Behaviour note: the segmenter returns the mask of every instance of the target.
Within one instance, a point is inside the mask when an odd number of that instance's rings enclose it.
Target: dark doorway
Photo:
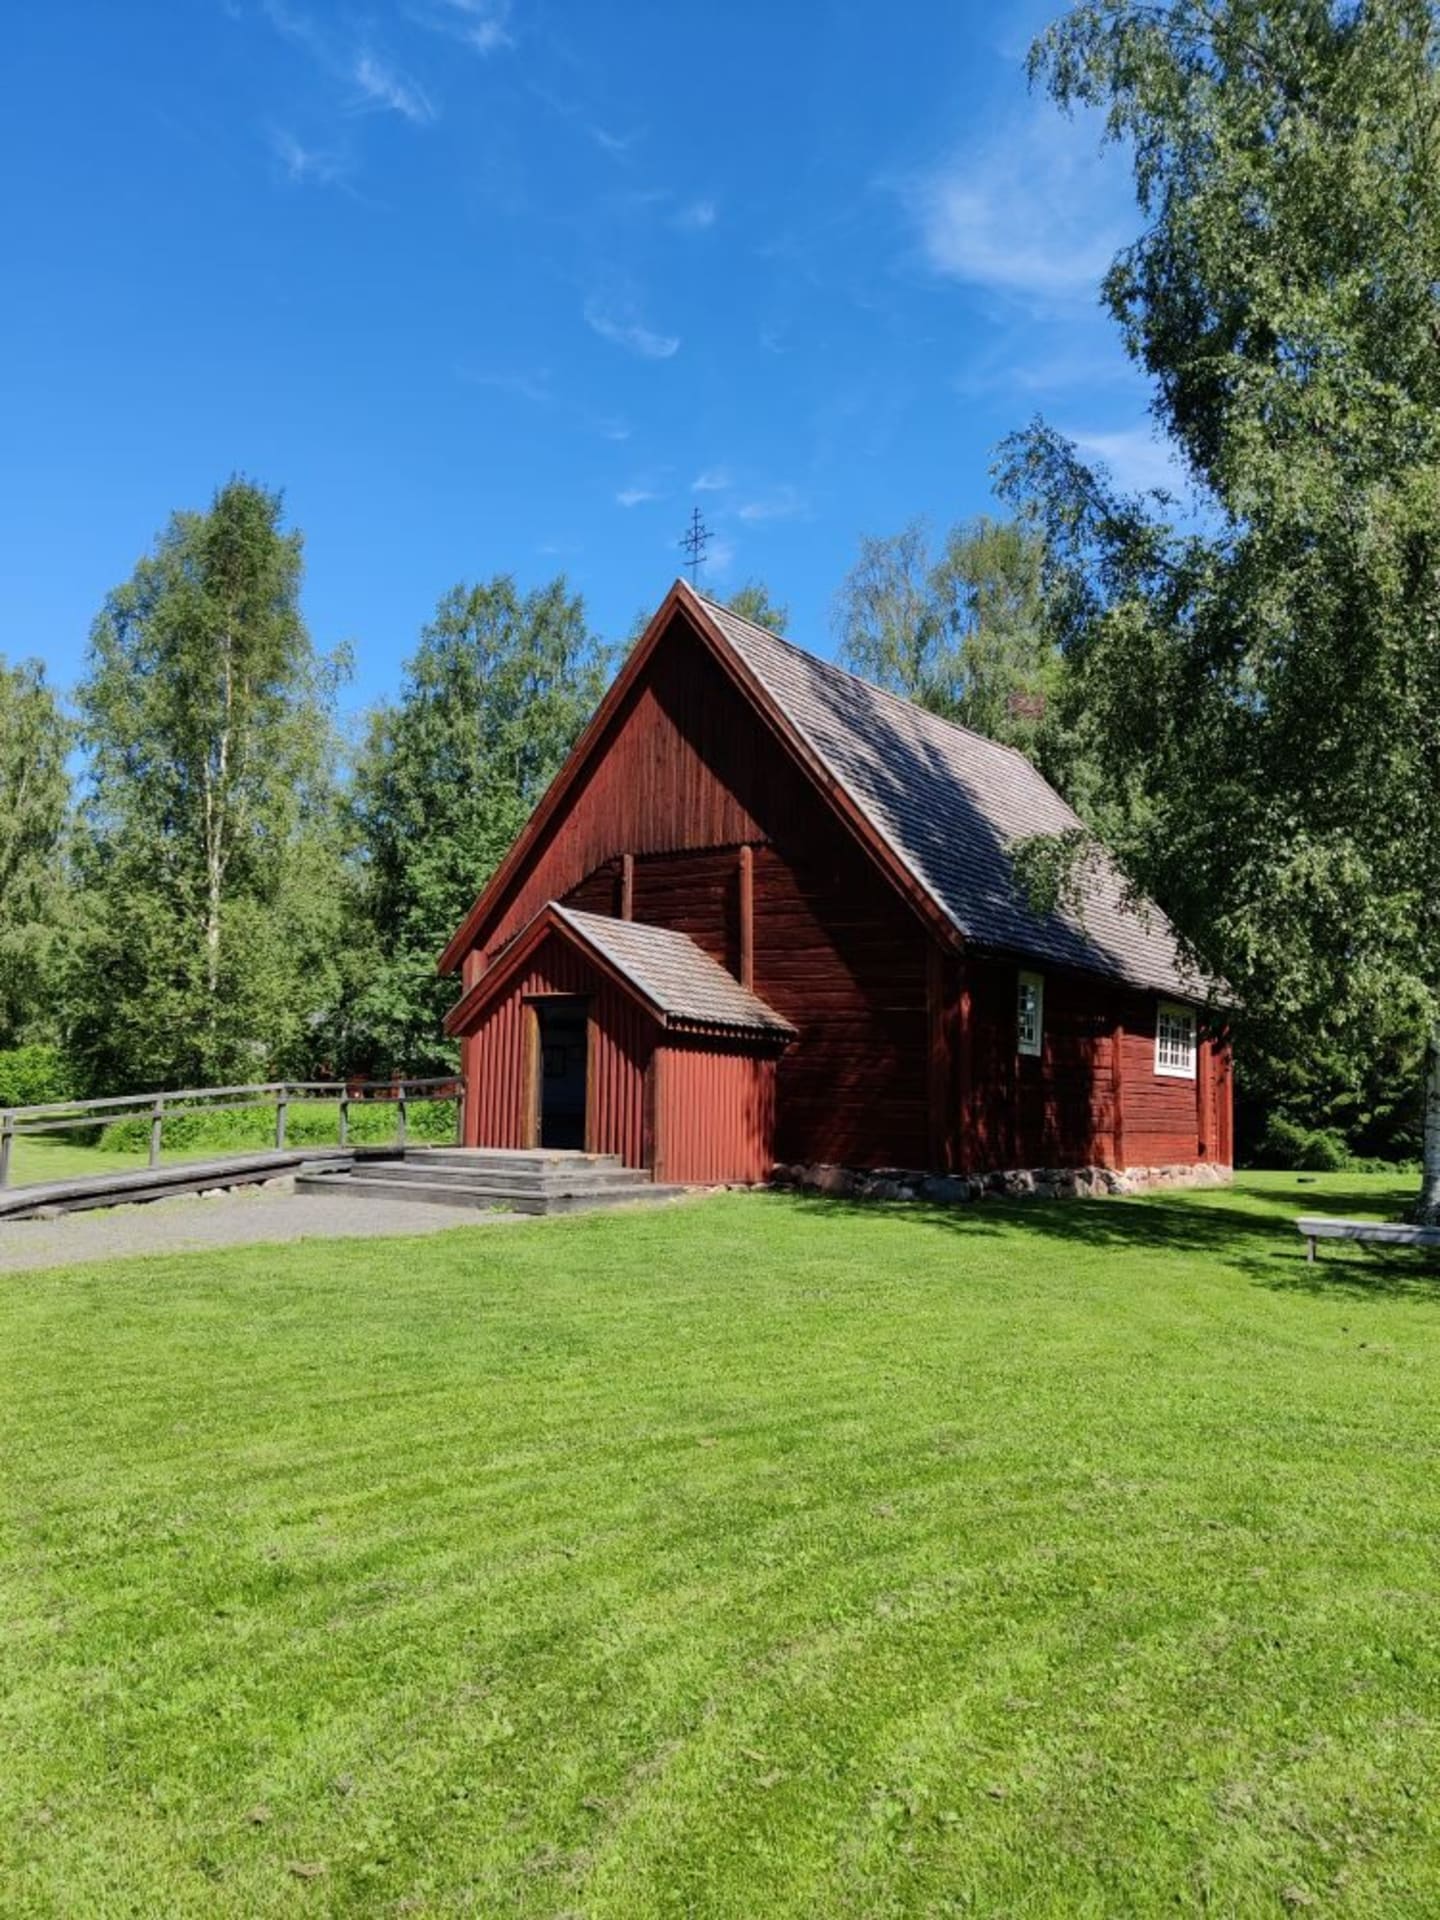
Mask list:
[[[538,1025],[538,1093],[539,1143],[543,1148],[577,1150],[585,1148],[588,1052],[588,1009],[584,1000],[541,999],[534,1002]]]

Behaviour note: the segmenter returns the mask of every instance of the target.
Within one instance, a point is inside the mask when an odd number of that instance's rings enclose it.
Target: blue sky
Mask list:
[[[529,585],[564,569],[606,637],[619,637],[679,571],[678,537],[697,502],[715,535],[705,584],[720,594],[757,575],[791,606],[794,637],[829,652],[831,599],[863,533],[893,530],[918,513],[941,525],[990,505],[988,466],[1000,436],[1040,411],[1136,485],[1162,476],[1143,391],[1096,302],[1098,275],[1137,224],[1123,161],[1026,89],[1023,54],[1048,5],[761,3],[685,8],[642,0],[375,0],[355,10],[322,0],[63,1],[13,10],[7,29],[7,296],[0,311],[5,457],[0,464],[0,652],[42,657],[61,686],[79,675],[91,617],[177,505],[201,505],[232,470],[281,486],[307,541],[306,611],[318,643],[350,642],[357,662],[351,708],[390,692],[436,597],[454,582],[509,570]]]

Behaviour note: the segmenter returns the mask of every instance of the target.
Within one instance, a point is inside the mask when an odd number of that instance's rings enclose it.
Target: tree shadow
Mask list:
[[[805,1193],[792,1196],[797,1206],[817,1217],[873,1217],[878,1213],[905,1218],[959,1237],[993,1238],[1021,1233],[1052,1245],[1113,1252],[1202,1255],[1271,1290],[1326,1295],[1410,1297],[1440,1303],[1440,1257],[1421,1249],[1378,1248],[1352,1243],[1327,1246],[1313,1264],[1293,1222],[1302,1212],[1349,1217],[1357,1203],[1353,1190],[1320,1182],[1299,1191],[1292,1209],[1289,1194],[1274,1194],[1275,1212],[1265,1211],[1264,1200],[1226,1194],[1172,1193],[1140,1197],[1036,1201],[997,1199],[950,1207],[919,1202],[885,1202]],[[1365,1210],[1400,1218],[1414,1197],[1409,1185],[1398,1185],[1365,1194]]]

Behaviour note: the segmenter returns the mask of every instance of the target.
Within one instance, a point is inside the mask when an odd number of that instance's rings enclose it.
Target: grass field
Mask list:
[[[1289,1221],[1299,1207],[1396,1214],[1408,1196],[1378,1178],[1256,1176],[1234,1194],[931,1214],[769,1196],[403,1242],[311,1244],[17,1277],[0,1286],[5,1530],[0,1718],[0,1912],[60,1916],[470,1915],[777,1920],[838,1916],[1440,1913],[1440,1279],[1422,1259],[1329,1253],[1311,1270]]]

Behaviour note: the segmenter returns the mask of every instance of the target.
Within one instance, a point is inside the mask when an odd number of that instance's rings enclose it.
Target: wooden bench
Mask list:
[[[1317,1243],[1322,1239],[1340,1240],[1383,1245],[1440,1249],[1440,1228],[1388,1222],[1363,1222],[1323,1216],[1298,1218],[1295,1222],[1298,1232],[1308,1240],[1307,1260],[1314,1262],[1317,1256]]]

